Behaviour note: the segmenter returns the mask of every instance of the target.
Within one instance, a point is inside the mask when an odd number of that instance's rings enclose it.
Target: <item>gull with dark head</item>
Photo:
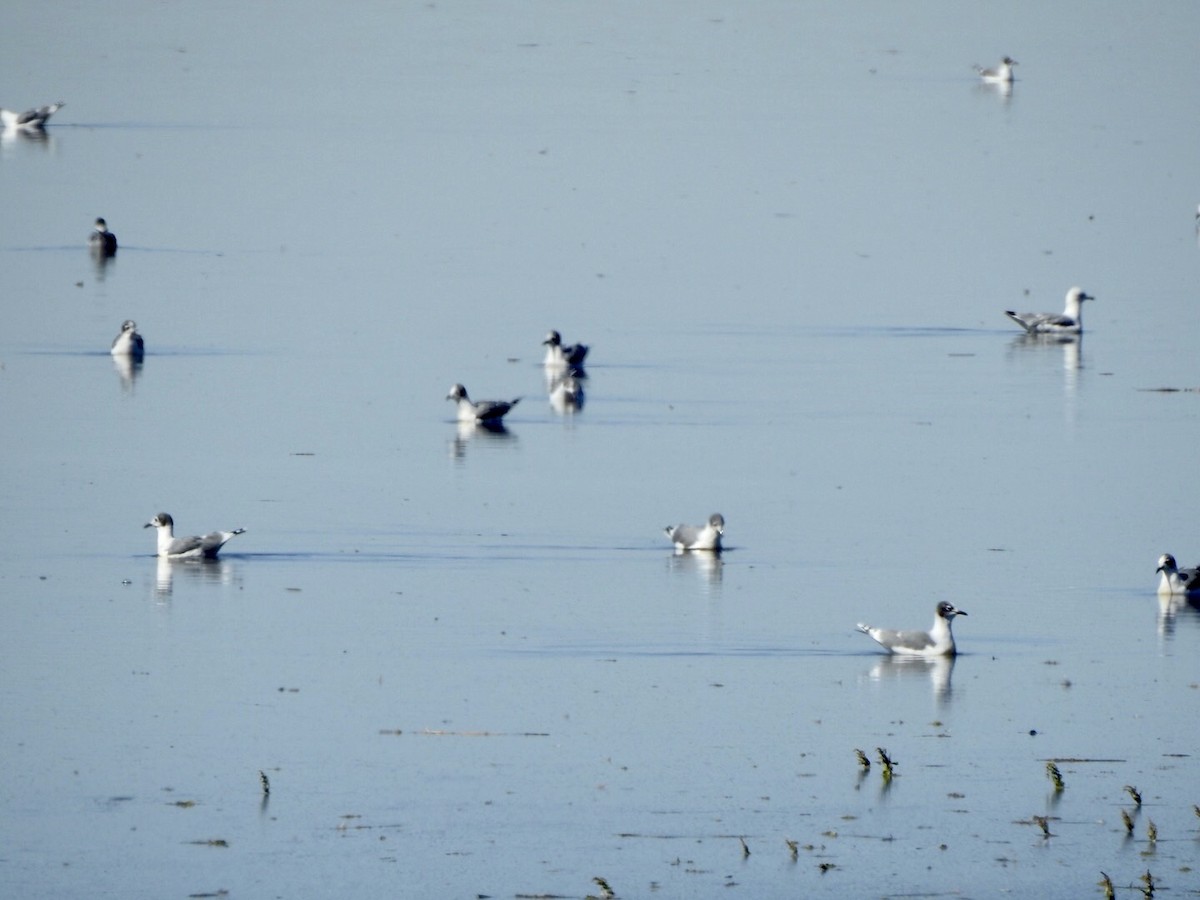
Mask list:
[[[983,82],[989,84],[1009,85],[1014,81],[1013,66],[1018,65],[1017,61],[1006,55],[996,68],[986,68],[976,65],[975,70],[979,75]]]
[[[870,626],[860,623],[856,627],[893,654],[926,657],[953,656],[957,652],[951,629],[951,622],[956,616],[968,614],[947,602],[940,602],[937,607],[933,626],[929,631],[909,630],[900,631]]]
[[[0,108],[0,122],[5,130],[18,130],[35,131],[43,129],[47,120],[65,104],[60,102],[58,103],[30,109],[19,113],[11,110]]]
[[[455,400],[457,409],[457,417],[460,422],[471,422],[498,425],[506,414],[520,401],[519,397],[511,401],[502,401],[486,400],[475,402],[471,401],[464,386],[460,383],[456,383],[451,388],[446,399]]]
[[[1157,591],[1158,595],[1188,595],[1200,593],[1200,568],[1178,568],[1175,558],[1170,554],[1164,554],[1159,558],[1157,572],[1161,574]]]
[[[545,367],[567,367],[578,368],[582,366],[589,349],[587,345],[580,344],[564,345],[560,334],[557,330],[550,330],[542,343],[547,347],[544,363]]]
[[[89,234],[88,241],[89,249],[96,255],[110,257],[116,254],[118,246],[117,239],[114,233],[109,231],[104,218],[96,218],[93,231]]]
[[[160,558],[183,559],[216,559],[222,546],[234,536],[244,533],[245,529],[239,528],[229,531],[215,531],[203,536],[175,537],[173,533],[173,517],[166,513],[158,513],[144,527],[155,527],[157,531],[157,554]]]
[[[664,530],[673,543],[676,549],[681,551],[694,550],[720,551],[722,547],[722,538],[725,522],[721,513],[713,513],[704,526],[681,524],[674,526],[667,526]]]
[[[144,358],[144,341],[142,337],[137,331],[137,324],[132,320],[127,320],[122,324],[120,332],[113,341],[110,352],[113,357],[125,356],[132,357],[135,361]]]
[[[1073,287],[1067,292],[1064,312],[1060,314],[1048,313],[1018,313],[1007,309],[1004,314],[1021,326],[1029,334],[1081,334],[1083,330],[1082,326],[1081,311],[1082,303],[1087,300],[1095,300],[1094,296],[1086,294],[1080,287]]]

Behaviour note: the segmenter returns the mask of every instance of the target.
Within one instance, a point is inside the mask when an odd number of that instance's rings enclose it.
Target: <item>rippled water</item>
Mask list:
[[[1171,896],[1197,891],[1197,606],[1155,598],[1156,556],[1200,562],[1187,490],[1200,428],[1194,342],[1197,275],[1194,44],[1200,13],[1185,5],[1045,10],[1041,5],[709,4],[420,4],[163,7],[16,4],[0,69],[5,107],[67,101],[40,141],[9,135],[0,145],[2,493],[0,593],[0,883],[11,896],[448,896],[586,896],[604,878],[618,896],[1098,896],[1102,870],[1128,896],[1146,872]],[[854,623],[925,628],[939,599],[959,605],[957,661],[887,659]],[[583,409],[563,415],[548,399],[540,341],[550,327],[591,345]],[[1001,314],[1007,308],[1057,310],[1072,283],[1096,295],[1081,342],[1027,341]],[[182,534],[245,526],[215,565],[158,563],[145,521],[171,511]],[[458,380],[477,398],[522,398],[501,434],[458,427],[444,394]],[[728,523],[724,555],[673,555],[661,528],[721,511]],[[115,366],[106,349],[125,318],[137,319],[149,351],[141,367]],[[97,268],[83,244],[97,214],[120,236],[118,257]],[[970,65],[1019,59],[1012,95],[977,85]],[[885,780],[877,747],[898,763]]]

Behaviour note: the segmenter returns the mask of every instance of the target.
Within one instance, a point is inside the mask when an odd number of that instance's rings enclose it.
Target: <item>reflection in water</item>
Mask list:
[[[889,655],[880,658],[868,673],[868,678],[876,683],[888,678],[902,678],[928,676],[933,695],[939,705],[948,703],[951,699],[952,689],[951,678],[956,659],[955,655],[931,658]]]
[[[1004,106],[1009,104],[1013,93],[1013,82],[991,83],[981,83],[975,85],[976,92],[982,94],[992,94],[996,96]]]
[[[451,458],[460,462],[465,459],[467,446],[473,440],[478,440],[494,446],[501,446],[507,444],[515,444],[516,438],[503,423],[483,422],[467,422],[459,421],[457,425],[456,436],[450,445]]]
[[[1185,615],[1200,616],[1200,597],[1184,595],[1158,595],[1158,632],[1161,638],[1171,638],[1174,634],[1177,616],[1181,614]]]
[[[112,356],[112,361],[123,391],[131,393],[134,385],[142,370],[142,360],[129,356]]]
[[[723,574],[723,562],[720,551],[708,550],[676,550],[669,559],[669,567],[676,572],[688,571],[696,573],[701,579],[706,592],[720,590]]]
[[[163,598],[169,597],[173,589],[173,580],[177,575],[181,578],[191,578],[197,581],[225,584],[230,584],[234,581],[235,569],[232,563],[225,559],[176,559],[156,557],[157,564],[156,573],[156,594]]]
[[[89,249],[89,256],[91,257],[97,281],[102,282],[105,280],[109,265],[116,267],[116,256],[93,252]]]
[[[1053,353],[1056,347],[1062,351],[1062,367],[1064,371],[1064,397],[1069,401],[1066,408],[1066,415],[1068,422],[1073,422],[1075,409],[1074,401],[1078,389],[1080,373],[1083,367],[1082,360],[1082,335],[1065,334],[1063,335],[1022,333],[1014,338],[1009,347],[1009,358],[1015,358],[1019,354],[1034,354]]]
[[[43,149],[49,151],[55,147],[55,140],[43,129],[34,129],[30,130],[17,128],[3,128],[0,132],[0,145],[6,149],[20,145],[39,146]]]
[[[549,368],[545,370],[547,390],[550,404],[555,413],[562,415],[569,415],[581,410],[585,402],[585,395],[583,385],[578,376],[567,370],[559,370],[555,371]]]

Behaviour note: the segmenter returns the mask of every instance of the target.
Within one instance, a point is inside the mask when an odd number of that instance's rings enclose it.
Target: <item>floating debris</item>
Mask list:
[[[739,836],[739,841],[741,845],[743,853],[743,858],[750,857],[751,853],[747,843],[744,838]]]
[[[1045,839],[1053,836],[1049,829],[1049,821],[1048,817],[1035,815],[1031,817],[1033,822],[1039,826]]]
[[[1121,812],[1121,817],[1126,829],[1128,835],[1132,835],[1134,828],[1134,822],[1128,812],[1122,809]]]
[[[863,770],[869,770],[871,766],[871,762],[865,753],[860,749],[856,748],[855,751],[859,764]],[[1200,811],[1196,814],[1200,815]]]
[[[259,774],[262,791],[264,795],[270,795],[270,784],[268,776],[266,775],[264,771],[260,770]]]
[[[1148,869],[1145,874],[1141,878],[1145,886],[1142,890],[1144,897],[1149,898],[1153,897],[1154,895],[1156,885],[1153,877],[1150,871]]]
[[[785,838],[785,842],[789,849],[791,857],[795,861],[798,857],[798,852],[799,846],[797,841]]]
[[[821,862],[818,867],[822,874],[826,873],[832,869],[836,868],[836,864],[829,862]]]
[[[1061,792],[1065,786],[1059,769],[1054,761],[1048,761],[1046,764],[1046,770],[1049,777],[1053,783],[1056,792]]]
[[[228,848],[229,846],[228,842],[224,839],[203,839],[187,842],[193,845],[215,847],[224,848]]]
[[[883,770],[882,774],[885,781],[890,781],[894,773],[893,768],[899,764],[891,758],[885,748],[879,747],[876,748]]]
[[[1157,842],[1158,837],[1158,833],[1156,825],[1153,820],[1149,820],[1148,824],[1147,835],[1148,841],[1153,844]]]
[[[1114,900],[1115,896],[1113,884],[1110,878],[1105,872],[1101,871],[1102,879],[1097,884],[1103,889],[1106,900]]]
[[[585,900],[613,900],[616,896],[615,892],[604,878],[597,876],[591,880],[600,888],[600,893],[599,897],[589,894]]]
[[[1129,785],[1124,786],[1124,790],[1129,794],[1136,806],[1140,807],[1142,804],[1142,796],[1136,787]]]

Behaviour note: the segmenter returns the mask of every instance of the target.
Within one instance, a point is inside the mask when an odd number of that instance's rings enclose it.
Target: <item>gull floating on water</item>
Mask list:
[[[137,331],[136,323],[132,320],[125,320],[121,327],[121,331],[113,341],[110,352],[114,357],[121,356],[129,356],[139,360],[144,356],[144,341],[142,337]]]
[[[446,399],[455,400],[457,407],[457,417],[460,422],[474,422],[486,424],[499,424],[504,416],[519,402],[521,398],[517,398],[511,401],[499,401],[487,400],[475,402],[471,401],[464,386],[457,382],[451,388]]]
[[[579,344],[563,345],[560,333],[555,330],[550,330],[543,342],[547,347],[544,365],[557,367],[568,366],[577,368],[582,366],[589,349],[587,345]]]
[[[1161,575],[1157,593],[1161,595],[1186,595],[1200,592],[1200,569],[1196,568],[1178,569],[1175,558],[1170,554],[1163,554],[1159,559],[1159,564],[1157,570]]]
[[[722,538],[725,522],[721,514],[713,513],[704,526],[695,526],[683,524],[665,527],[665,532],[674,544],[677,550],[703,550],[720,551],[722,547]]]
[[[997,68],[986,68],[976,65],[974,68],[984,83],[1006,85],[1011,84],[1014,78],[1012,66],[1017,65],[1017,61],[1006,55]]]
[[[108,230],[105,218],[96,218],[94,229],[89,235],[88,242],[90,250],[95,254],[108,257],[116,254],[118,245],[116,235]]]
[[[1080,287],[1073,287],[1067,292],[1064,312],[1060,314],[1048,313],[1018,313],[1007,309],[1004,314],[1020,325],[1029,334],[1082,334],[1081,308],[1083,300],[1095,300],[1095,296],[1086,294]]]
[[[223,545],[234,536],[244,533],[245,529],[239,528],[229,531],[216,531],[203,536],[173,537],[173,518],[168,513],[158,513],[144,527],[155,527],[157,531],[157,555],[164,558],[187,559],[215,559]]]
[[[951,622],[957,615],[968,615],[965,611],[957,609],[949,602],[942,602],[937,605],[935,619],[930,631],[900,631],[874,627],[859,623],[857,629],[868,635],[891,653],[903,655],[931,657],[956,655],[956,648],[951,629]]]
[[[0,108],[0,121],[5,129],[41,130],[48,119],[65,104],[60,102],[55,104],[27,110],[20,113],[6,109]]]

